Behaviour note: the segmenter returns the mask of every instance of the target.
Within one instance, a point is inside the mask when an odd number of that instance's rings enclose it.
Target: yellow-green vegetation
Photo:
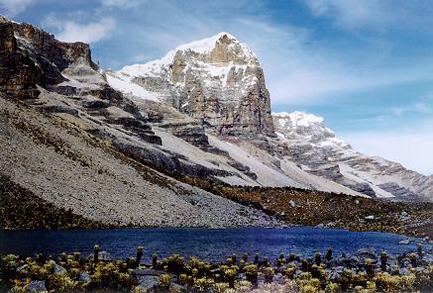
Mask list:
[[[313,258],[304,258],[291,254],[286,257],[282,254],[272,262],[268,258],[254,259],[255,263],[249,262],[246,254],[239,259],[234,255],[221,263],[211,263],[192,256],[187,261],[178,253],[157,261],[154,253],[151,264],[145,264],[140,261],[145,248],[138,247],[136,257],[126,260],[104,260],[100,246],[95,245],[93,254],[84,259],[78,251],[71,254],[62,253],[55,258],[46,258],[41,254],[25,258],[9,254],[1,256],[0,289],[7,287],[10,292],[26,292],[39,283],[49,292],[150,292],[193,292],[240,293],[253,292],[288,292],[317,293],[358,292],[362,293],[383,292],[433,292],[433,264],[424,260],[430,257],[429,252],[410,253],[393,258],[384,252],[375,258],[365,258],[355,265],[344,267],[341,271],[341,263],[334,259],[329,252],[323,259],[318,252]],[[147,275],[157,279],[150,289],[140,282],[140,276]],[[387,266],[388,257],[401,261],[391,266]]]

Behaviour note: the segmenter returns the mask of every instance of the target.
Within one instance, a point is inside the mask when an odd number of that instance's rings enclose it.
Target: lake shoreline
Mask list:
[[[332,247],[336,253],[352,253],[359,249],[368,248],[377,252],[385,250],[392,254],[402,253],[416,249],[416,243],[422,242],[433,249],[433,242],[426,238],[409,237],[393,233],[375,232],[354,232],[339,228],[330,228],[294,226],[290,227],[260,228],[249,227],[245,228],[212,229],[204,228],[124,228],[89,230],[52,230],[0,231],[0,253],[9,253],[30,256],[35,253],[54,254],[77,251],[88,253],[87,249],[95,244],[100,244],[106,250],[111,252],[116,259],[126,257],[133,252],[129,250],[132,245],[143,245],[148,255],[156,251],[165,257],[174,252],[189,256],[193,255],[209,261],[218,261],[225,258],[233,253],[241,254],[247,252],[251,254],[260,251],[270,257],[276,257],[282,251],[288,251],[307,256],[311,255],[318,251],[324,252],[327,248]],[[32,239],[31,243],[26,239]]]
[[[370,292],[399,290],[429,292],[433,289],[433,251],[419,245],[417,250],[399,255],[390,255],[383,251],[379,255],[363,248],[352,254],[336,255],[331,248],[322,254],[318,252],[312,257],[302,257],[295,253],[283,254],[275,258],[269,258],[265,256],[244,254],[240,256],[235,254],[220,262],[207,262],[193,256],[187,259],[177,253],[162,259],[156,254],[152,254],[150,263],[142,262],[144,247],[138,246],[135,254],[127,258],[113,259],[108,252],[102,250],[98,245],[94,245],[93,252],[88,255],[78,252],[68,254],[64,253],[54,256],[38,254],[34,257],[20,257],[13,255],[2,255],[0,287],[10,289],[14,292],[29,291],[41,292],[45,290],[61,290],[80,292],[99,290],[106,292],[257,292],[272,292],[282,290],[286,292],[317,292],[321,290],[328,292],[344,292],[352,290]]]

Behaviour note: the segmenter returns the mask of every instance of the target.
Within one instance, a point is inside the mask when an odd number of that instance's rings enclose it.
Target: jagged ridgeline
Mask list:
[[[213,141],[214,145],[226,151],[237,161],[236,165],[254,175],[256,183],[266,186],[290,186],[382,198],[404,200],[432,200],[433,188],[433,177],[428,177],[407,169],[399,164],[377,157],[368,157],[353,150],[349,144],[337,138],[335,134],[325,126],[323,118],[300,112],[270,114],[270,96],[265,84],[265,79],[258,58],[247,45],[240,42],[233,36],[228,33],[222,32],[212,37],[179,46],[160,59],[146,63],[126,66],[119,71],[107,73],[108,80],[111,85],[128,95],[136,96],[146,100],[164,102],[174,107],[178,112],[186,114],[203,125],[208,133],[230,141],[236,136],[238,149],[223,142]],[[239,185],[246,185],[244,181],[236,180]],[[198,145],[204,146],[205,140],[201,140]],[[171,119],[165,119],[166,123]]]
[[[265,84],[264,74],[257,57],[247,45],[241,43],[234,37],[228,33],[222,32],[210,38],[177,47],[161,59],[144,64],[127,66],[116,73],[108,74],[108,79],[111,85],[127,93],[129,84],[138,85],[151,93],[143,98],[150,95],[156,97],[172,106],[178,111],[200,120],[218,135],[255,136],[259,134],[274,135],[270,104],[270,96]]]
[[[181,226],[196,227],[265,226],[282,223],[269,215],[277,212],[268,210],[247,195],[249,188],[262,188],[263,194],[279,186],[285,192],[300,195],[315,191],[321,196],[310,197],[317,200],[325,193],[331,196],[337,194],[414,201],[431,200],[433,179],[405,169],[400,165],[382,159],[365,157],[353,150],[325,127],[322,120],[302,113],[271,115],[271,102],[263,72],[257,57],[249,47],[227,33],[177,47],[160,60],[125,67],[117,72],[101,70],[92,60],[89,45],[82,43],[66,43],[56,40],[54,36],[30,25],[17,23],[0,17],[0,174],[14,190],[26,190],[36,198],[50,205],[49,211],[68,211],[82,221],[110,226]],[[12,202],[15,195],[8,191],[1,194],[3,200]],[[233,195],[237,191],[244,196],[240,199]],[[27,210],[31,210],[32,202],[26,202]],[[11,219],[7,227],[15,227]],[[58,227],[53,223],[46,226]]]

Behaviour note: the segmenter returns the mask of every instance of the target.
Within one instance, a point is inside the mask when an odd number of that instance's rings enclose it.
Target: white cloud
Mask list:
[[[105,18],[101,18],[100,21],[83,24],[72,21],[62,21],[56,18],[50,17],[45,20],[46,25],[51,27],[55,27],[58,31],[56,38],[62,41],[69,42],[73,42],[80,41],[86,43],[94,43],[99,41],[107,37],[110,32],[115,29],[116,23],[114,19],[109,17]]]
[[[330,19],[339,27],[350,30],[359,29],[369,29],[381,32],[389,30],[404,29],[413,29],[418,30],[422,27],[430,27],[433,23],[431,16],[433,11],[433,7],[429,1],[421,0],[413,0],[409,1],[403,0],[306,0],[306,3],[313,15]]]
[[[394,115],[398,117],[405,115],[429,114],[433,113],[433,97],[430,95],[420,98],[420,99],[408,104],[400,106],[392,107],[389,111]]]
[[[161,57],[177,45],[213,35],[221,31],[228,31],[250,46],[258,56],[265,71],[267,85],[270,90],[273,104],[304,105],[322,101],[334,95],[396,84],[432,79],[431,68],[433,60],[416,60],[409,66],[402,65],[398,68],[390,68],[382,60],[388,60],[392,45],[380,39],[366,42],[367,48],[363,47],[324,43],[309,29],[283,24],[277,24],[265,14],[257,14],[257,11],[264,11],[263,2],[245,1],[222,1],[223,12],[220,7],[209,6],[209,2],[193,5],[189,2],[163,1],[145,1],[146,5],[153,9],[140,9],[140,18],[122,23],[120,29],[129,35],[128,46],[120,46],[127,58],[122,61],[111,57],[110,66],[119,67],[128,63],[144,62]],[[335,2],[349,19],[355,18],[359,22],[368,22],[368,18],[377,10],[381,11],[376,5],[380,2],[373,0],[358,1],[344,0],[319,0],[314,2],[322,5],[315,8],[317,13],[328,13],[332,8],[329,3]],[[245,10],[251,9],[249,16],[247,12],[233,19],[231,11]],[[145,54],[149,57],[141,60],[133,57]],[[121,0],[111,0],[114,4],[124,2]]]
[[[140,0],[102,0],[102,5],[106,7],[113,8],[133,8],[138,6],[144,2]]]
[[[9,16],[14,16],[24,11],[31,5],[35,3],[35,0],[0,0],[0,14],[5,14]]]
[[[375,156],[380,156],[393,161],[398,162],[408,168],[426,175],[433,175],[433,161],[432,157],[433,143],[433,120],[422,124],[416,125],[410,128],[406,127],[393,131],[371,131],[347,133],[341,136],[358,151],[365,154]]]
[[[357,48],[345,51],[332,52],[326,48],[326,44],[316,42],[313,35],[307,30],[288,26],[283,27],[272,25],[266,22],[242,20],[234,29],[240,32],[241,40],[247,42],[257,54],[264,68],[268,87],[270,91],[273,103],[290,105],[307,104],[315,103],[341,93],[352,93],[356,91],[365,90],[392,85],[415,82],[423,80],[433,80],[431,70],[432,60],[420,60],[409,66],[405,66],[389,68],[380,62],[372,61],[365,58],[356,58],[357,54],[368,56],[370,52]],[[375,58],[380,59],[382,54],[386,56],[389,53],[374,49]]]
[[[307,3],[313,14],[317,16],[329,16],[335,18],[337,24],[346,27],[353,28],[357,28],[361,26],[374,26],[382,24],[392,23],[397,18],[391,13],[389,13],[389,8],[386,4],[386,1],[374,0],[361,0],[363,1],[355,0],[308,0]]]

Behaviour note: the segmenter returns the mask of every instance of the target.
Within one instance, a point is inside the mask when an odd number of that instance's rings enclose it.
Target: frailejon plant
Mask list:
[[[423,248],[421,243],[418,243],[417,250],[418,256],[420,261],[422,261],[423,257]]]
[[[159,285],[161,289],[169,290],[168,289],[170,288],[171,280],[171,276],[168,274],[162,274],[159,279]]]
[[[246,279],[249,281],[254,285],[256,285],[257,284],[258,270],[257,266],[254,264],[247,264],[243,269],[245,273]]]
[[[315,264],[318,266],[321,264],[322,260],[322,258],[320,252],[316,252],[314,259]]]
[[[245,263],[248,262],[248,257],[249,257],[248,253],[244,253],[242,257],[242,261],[243,259]]]
[[[100,249],[99,245],[95,244],[97,245],[94,245],[94,263],[97,263],[99,260],[99,255]]]
[[[184,258],[178,254],[174,254],[174,255],[168,257],[163,260],[162,263],[163,267],[168,271],[177,275],[178,275],[183,272],[184,268]]]
[[[144,248],[143,246],[138,246],[137,249],[136,254],[135,265],[137,268],[140,264],[142,256],[143,256]]]
[[[332,260],[333,251],[332,248],[328,248],[327,252],[325,256],[325,260],[329,262],[330,261]]]
[[[381,254],[380,261],[381,259],[381,270],[384,272],[388,271],[387,270],[387,264],[388,256],[386,252],[384,250]]]
[[[158,256],[156,252],[155,251],[152,255],[152,267],[155,269],[157,269],[159,265],[158,262]]]
[[[262,272],[264,276],[265,280],[265,282],[270,283],[274,280],[273,279],[275,273],[273,268],[271,267],[267,267],[263,268]]]

